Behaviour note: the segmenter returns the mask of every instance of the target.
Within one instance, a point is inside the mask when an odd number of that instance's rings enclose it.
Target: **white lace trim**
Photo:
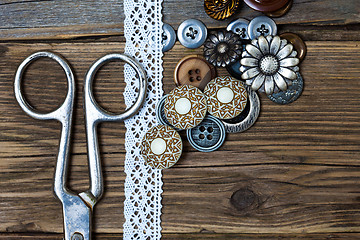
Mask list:
[[[162,38],[162,0],[124,0],[125,20],[124,25],[126,42],[125,53],[136,58],[146,71],[148,79],[148,88],[146,101],[143,107],[138,114],[125,122],[127,130],[125,137],[125,146],[126,150],[125,169],[126,176],[125,185],[125,195],[124,210],[125,222],[123,227],[124,235],[123,239],[128,240],[132,239],[143,240],[154,240],[161,239],[161,212],[162,174],[161,170],[155,170],[145,164],[143,159],[140,155],[140,142],[145,132],[151,127],[156,124],[155,109],[156,104],[163,94],[162,85],[162,74],[163,70],[162,65],[162,46],[161,42]],[[134,70],[129,66],[125,64],[125,81],[127,85],[124,92],[124,96],[127,107],[131,106],[136,99],[138,86]]]

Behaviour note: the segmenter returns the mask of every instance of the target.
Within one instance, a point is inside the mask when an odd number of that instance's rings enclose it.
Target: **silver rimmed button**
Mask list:
[[[211,115],[207,115],[201,123],[197,126],[193,128],[187,130],[187,136],[188,140],[192,147],[193,147],[199,151],[205,152],[209,152],[214,151],[220,147],[223,143],[225,139],[226,133],[223,123],[219,120]]]
[[[304,85],[302,76],[301,75],[299,72],[296,72],[297,78],[294,80],[293,80],[291,85],[289,86],[288,87],[286,91],[279,91],[278,93],[274,93],[270,95],[268,95],[269,99],[276,103],[281,104],[288,104],[294,102],[301,94],[303,90],[303,85]]]
[[[188,48],[192,48],[192,49],[200,47],[205,41],[207,37],[207,29],[204,23],[196,19],[188,19],[181,23],[178,28],[177,35],[179,40],[182,45]]]
[[[246,131],[248,129],[254,124],[258,117],[260,112],[260,101],[258,96],[256,92],[252,90],[250,86],[245,86],[246,89],[248,93],[248,102],[246,105],[245,109],[236,117],[232,119],[222,120],[222,122],[224,125],[227,133],[237,133]]]
[[[275,22],[275,21],[268,17],[264,16],[259,16],[250,21],[250,22],[248,26],[248,32],[250,39],[254,39],[257,38],[262,35],[262,36],[275,35],[277,34],[277,26]]]
[[[164,23],[163,26],[162,43],[163,48],[162,51],[165,52],[170,50],[174,45],[176,41],[176,34],[172,26],[166,23]]]
[[[241,39],[249,39],[248,30],[249,21],[245,19],[241,18],[240,18],[233,21],[228,25],[226,29],[227,31],[231,31],[239,35]]]

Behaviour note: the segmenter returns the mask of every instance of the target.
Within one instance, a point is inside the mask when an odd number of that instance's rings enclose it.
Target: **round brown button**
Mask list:
[[[289,1],[290,0],[244,0],[244,1],[247,5],[255,10],[262,12],[274,12],[280,9],[286,5]]]
[[[303,40],[297,35],[293,33],[288,32],[280,35],[280,38],[283,38],[289,41],[294,47],[297,52],[297,56],[301,62],[303,60],[306,54],[307,50],[307,48]]]
[[[216,77],[216,70],[214,66],[210,64],[200,55],[188,55],[180,60],[177,65],[174,72],[174,81],[177,86],[187,85],[191,85],[203,90],[209,81]]]
[[[216,20],[223,20],[228,18],[234,14],[237,10],[239,6],[240,1],[238,0],[204,0],[204,4],[205,12],[212,18]]]
[[[270,17],[275,18],[280,17],[284,15],[290,10],[292,6],[293,0],[289,0],[291,1],[287,1],[289,2],[281,8],[273,12],[266,12],[265,14]]]

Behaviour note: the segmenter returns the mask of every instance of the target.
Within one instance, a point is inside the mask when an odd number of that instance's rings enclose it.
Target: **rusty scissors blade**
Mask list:
[[[98,123],[106,121],[124,121],[138,112],[144,102],[146,95],[146,88],[147,82],[146,73],[138,62],[129,56],[122,54],[109,54],[99,59],[93,63],[86,74],[84,86],[84,105],[86,128],[88,158],[90,183],[90,187],[87,191],[77,194],[67,188],[67,174],[68,170],[72,120],[75,95],[75,81],[73,73],[69,65],[66,60],[58,55],[51,52],[42,51],[33,54],[26,58],[19,66],[16,72],[14,86],[15,96],[20,106],[27,114],[36,119],[43,120],[56,120],[60,122],[62,127],[54,179],[54,192],[56,196],[61,202],[63,207],[64,229],[65,240],[91,240],[92,211],[94,206],[101,197],[103,193],[103,179],[102,175],[98,142],[97,131],[96,131]],[[45,114],[37,112],[26,100],[23,95],[21,87],[21,83],[24,71],[33,61],[45,57],[55,60],[63,69],[66,75],[68,88],[66,98],[60,107],[53,111]],[[139,83],[138,87],[139,89],[137,98],[133,105],[124,112],[120,114],[114,114],[106,111],[98,105],[94,98],[92,90],[92,83],[97,71],[106,63],[115,60],[123,61],[133,67],[138,77]]]

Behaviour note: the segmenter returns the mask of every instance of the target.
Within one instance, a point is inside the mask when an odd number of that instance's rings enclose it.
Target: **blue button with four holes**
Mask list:
[[[225,139],[226,135],[225,127],[222,122],[218,119],[208,114],[201,123],[197,126],[193,128],[187,130],[187,136],[188,140],[192,147],[199,151],[204,152],[209,152],[217,150],[223,143]]]

